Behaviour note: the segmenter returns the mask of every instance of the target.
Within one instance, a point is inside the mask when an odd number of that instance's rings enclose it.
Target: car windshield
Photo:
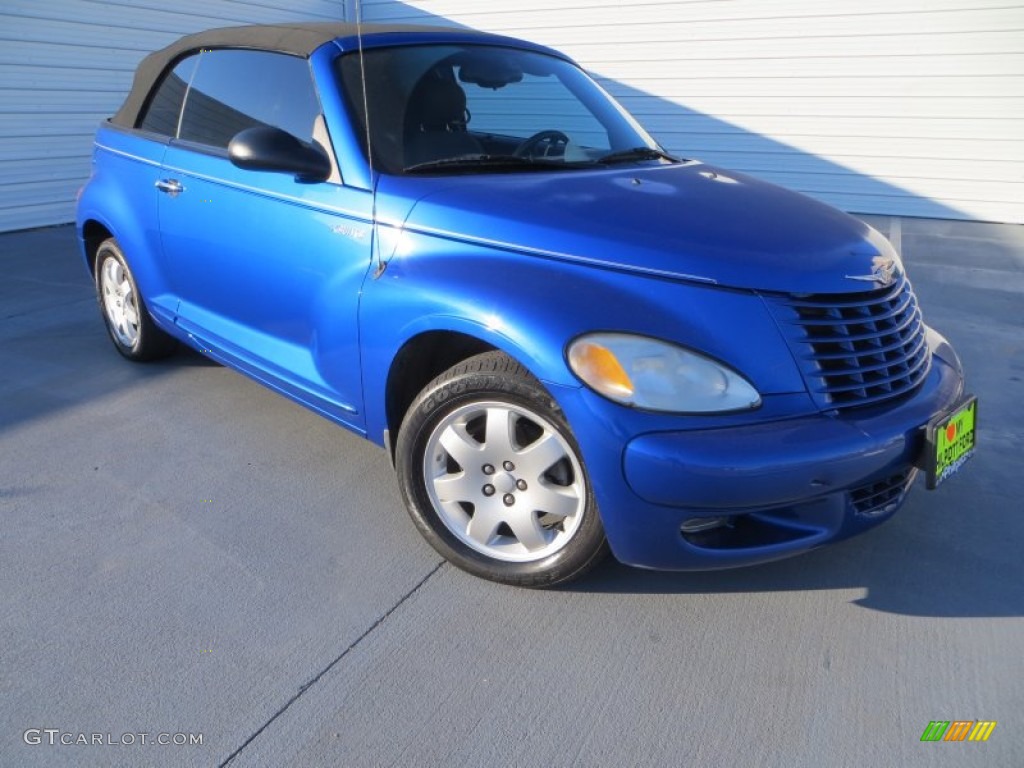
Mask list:
[[[606,162],[675,162],[601,87],[575,65],[551,55],[506,47],[444,44],[376,48],[338,58],[340,77],[349,105],[362,124],[360,134],[365,145],[368,136],[373,165],[386,173],[429,174],[518,172],[589,167]]]

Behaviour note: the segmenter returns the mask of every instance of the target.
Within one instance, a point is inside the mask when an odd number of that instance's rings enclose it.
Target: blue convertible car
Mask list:
[[[950,344],[923,323],[913,290],[890,243],[862,222],[808,198],[746,176],[669,154],[592,79],[561,53],[519,40],[447,28],[296,24],[214,30],[189,36],[143,60],[122,109],[97,130],[92,176],[80,195],[77,227],[110,338],[123,357],[141,361],[166,355],[183,342],[384,446],[393,460],[409,513],[424,537],[452,563],[488,579],[525,586],[550,586],[578,577],[610,550],[622,562],[649,568],[710,569],[751,564],[792,555],[866,530],[893,515],[922,468],[932,487],[956,471],[974,450],[975,400],[964,395],[961,366]]]

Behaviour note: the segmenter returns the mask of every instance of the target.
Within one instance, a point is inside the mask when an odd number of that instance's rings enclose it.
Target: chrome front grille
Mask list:
[[[822,409],[845,409],[880,403],[912,392],[923,382],[929,370],[930,358],[920,311],[909,281],[902,275],[893,286],[849,294],[793,295],[766,297],[776,315],[800,366],[809,390]]]

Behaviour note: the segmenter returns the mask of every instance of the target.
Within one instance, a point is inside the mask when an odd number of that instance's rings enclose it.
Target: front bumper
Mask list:
[[[595,449],[581,442],[587,462],[610,545],[618,560],[635,566],[674,570],[701,570],[749,565],[786,557],[860,533],[890,518],[901,505],[916,475],[928,420],[953,406],[963,394],[963,380],[959,362],[943,338],[931,331],[932,368],[924,384],[907,400],[860,415],[814,415],[744,426],[640,434],[619,443],[614,461],[607,440]],[[713,526],[715,519],[726,524],[690,532],[701,519]]]

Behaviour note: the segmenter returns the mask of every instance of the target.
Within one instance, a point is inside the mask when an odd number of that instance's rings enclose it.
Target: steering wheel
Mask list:
[[[523,141],[514,151],[514,157],[532,157],[536,155],[536,150],[545,143],[549,145],[538,156],[547,157],[556,154],[551,151],[562,144],[561,155],[570,141],[569,137],[562,131],[555,129],[547,129],[538,132]]]

